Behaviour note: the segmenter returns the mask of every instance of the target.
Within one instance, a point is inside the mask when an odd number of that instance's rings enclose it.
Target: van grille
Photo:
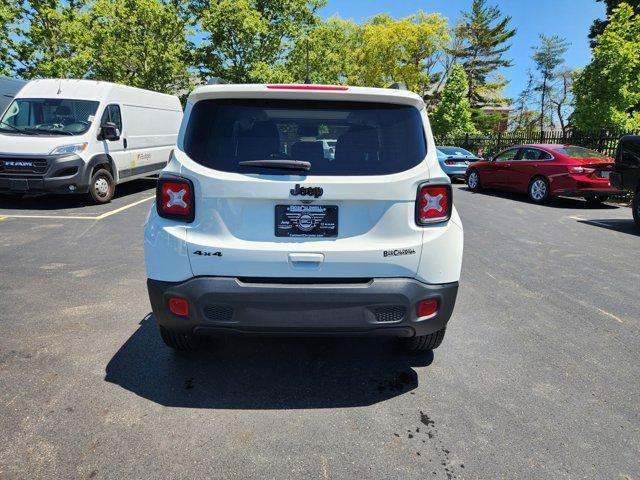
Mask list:
[[[231,321],[233,314],[233,310],[230,306],[224,305],[209,304],[204,307],[204,311],[206,318],[213,321],[220,322]]]
[[[0,173],[27,173],[42,174],[46,172],[48,163],[46,159],[40,158],[9,157],[8,157],[0,157]]]
[[[378,307],[374,309],[374,314],[377,322],[386,323],[397,322],[401,321],[404,317],[406,313],[406,308],[402,306],[387,306],[383,307]]]

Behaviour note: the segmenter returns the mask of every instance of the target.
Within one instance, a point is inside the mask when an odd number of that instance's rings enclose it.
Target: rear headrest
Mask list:
[[[296,160],[308,161],[313,163],[315,161],[322,161],[324,158],[324,152],[322,143],[317,141],[302,141],[294,143],[291,147],[291,157]]]
[[[335,161],[348,160],[358,162],[365,161],[363,162],[379,161],[379,151],[380,147],[377,129],[369,126],[352,126],[347,132],[339,137],[336,145],[335,156]]]
[[[277,155],[280,151],[280,138],[278,129],[276,124],[268,121],[256,121],[248,132],[241,137],[239,145],[239,156],[245,159],[265,159],[269,158],[273,155]]]

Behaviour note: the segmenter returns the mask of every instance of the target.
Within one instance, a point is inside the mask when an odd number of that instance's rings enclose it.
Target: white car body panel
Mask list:
[[[269,89],[266,85],[216,85],[197,88],[189,97],[172,162],[165,171],[190,179],[194,183],[196,214],[194,222],[188,224],[160,218],[153,205],[145,229],[145,245],[148,279],[168,281],[181,281],[200,276],[244,277],[387,278],[392,277],[413,278],[432,285],[458,282],[460,275],[464,232],[455,207],[448,222],[420,227],[415,222],[415,205],[418,187],[422,183],[450,184],[450,180],[440,167],[423,100],[415,94],[399,90],[354,87],[341,91]],[[198,101],[213,98],[262,98],[390,103],[413,106],[421,111],[428,153],[420,164],[403,172],[377,176],[321,176],[294,174],[257,175],[219,171],[197,164],[184,151],[184,134],[192,107]],[[297,183],[301,186],[321,186],[324,192],[321,198],[304,200],[319,205],[338,205],[340,218],[337,238],[290,238],[274,236],[274,205],[300,204],[302,200],[290,197],[289,192]],[[222,252],[220,257],[193,255],[200,250]],[[412,254],[385,256],[385,251],[414,250]]]

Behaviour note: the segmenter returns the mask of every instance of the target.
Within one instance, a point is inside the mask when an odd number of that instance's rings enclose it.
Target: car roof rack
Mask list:
[[[394,83],[388,86],[387,88],[392,89],[403,90],[407,90],[406,84],[405,84],[401,82],[394,82]]]

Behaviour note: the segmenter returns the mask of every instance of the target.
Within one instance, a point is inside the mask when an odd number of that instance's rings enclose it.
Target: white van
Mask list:
[[[0,76],[0,114],[4,112],[6,108],[11,102],[15,96],[20,90],[27,82],[23,80],[8,77]]]
[[[95,203],[108,203],[114,194],[116,184],[158,173],[167,163],[176,140],[182,117],[182,109],[178,97],[111,83],[85,80],[42,79],[28,82],[20,91],[0,119],[0,193],[19,195],[34,192],[69,193],[88,193]]]

